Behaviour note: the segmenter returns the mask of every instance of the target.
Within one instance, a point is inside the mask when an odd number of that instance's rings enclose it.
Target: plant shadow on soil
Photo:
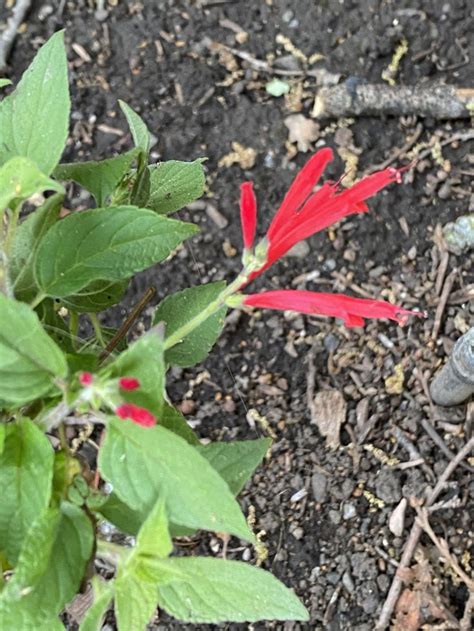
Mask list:
[[[169,392],[202,437],[218,440],[249,439],[268,434],[264,422],[248,422],[250,409],[267,420],[275,439],[270,459],[261,466],[240,498],[245,514],[255,513],[255,527],[269,551],[264,566],[297,591],[311,612],[311,623],[258,623],[252,629],[320,629],[366,631],[373,629],[414,516],[409,509],[402,536],[396,538],[388,528],[389,518],[402,497],[421,496],[446,467],[447,459],[422,429],[420,419],[431,419],[453,453],[464,443],[451,423],[464,416],[465,407],[432,412],[414,369],[433,373],[463,329],[473,323],[473,310],[467,302],[448,304],[436,343],[430,342],[437,299],[434,287],[439,258],[433,242],[434,227],[467,212],[470,200],[469,173],[473,143],[449,143],[443,150],[444,170],[429,153],[401,186],[392,186],[369,202],[371,212],[346,220],[328,232],[316,236],[260,279],[255,288],[302,288],[327,291],[363,292],[429,310],[429,318],[410,322],[404,329],[385,323],[369,323],[364,330],[347,330],[334,321],[272,313],[231,315],[225,333],[203,365],[191,370],[172,370]],[[281,33],[308,57],[317,52],[324,56],[314,67],[376,83],[404,37],[410,46],[395,79],[401,84],[434,81],[473,86],[473,45],[467,41],[473,18],[467,0],[405,2],[280,0],[249,2],[126,1],[110,7],[107,19],[99,23],[89,1],[71,2],[36,2],[11,56],[12,78],[17,81],[38,47],[55,29],[65,28],[70,64],[73,113],[66,160],[102,158],[130,147],[131,139],[116,102],[121,97],[140,113],[158,139],[153,149],[155,160],[207,158],[208,194],[204,202],[178,214],[199,224],[202,232],[167,264],[136,276],[122,306],[113,312],[116,325],[149,285],[156,285],[159,297],[194,284],[232,277],[239,271],[238,185],[245,179],[255,180],[262,233],[305,155],[300,153],[288,160],[286,117],[297,112],[309,117],[317,81],[311,76],[289,78],[296,98],[292,112],[284,98],[273,98],[264,91],[270,74],[256,71],[239,57],[214,51],[209,42],[219,42],[263,60],[276,53],[281,68],[293,68],[300,62],[275,41]],[[469,122],[371,117],[347,122],[321,122],[316,146],[348,147],[358,158],[358,173],[384,161],[421,124],[420,143],[468,129]],[[310,350],[314,349],[316,392],[333,388],[342,392],[348,405],[338,448],[330,451],[311,420],[306,398]],[[469,472],[457,469],[454,490],[464,502],[462,508],[439,511],[431,522],[460,559],[470,549]],[[445,570],[425,536],[420,549],[437,584],[433,598],[461,618],[467,593]],[[400,427],[425,460],[425,467],[397,468],[388,464],[382,453],[404,463],[412,458],[393,436],[393,428]],[[253,168],[217,166],[232,149],[233,141],[257,151]],[[449,269],[458,268],[453,292],[473,282],[469,257],[450,257]],[[222,541],[204,534],[197,539],[193,553],[222,554]],[[400,393],[387,392],[386,380],[400,364],[405,379]],[[248,559],[253,553],[231,540],[227,558]],[[188,628],[163,616],[150,629]],[[338,157],[325,176],[337,179],[346,167]],[[248,625],[196,625],[200,628],[245,629]]]

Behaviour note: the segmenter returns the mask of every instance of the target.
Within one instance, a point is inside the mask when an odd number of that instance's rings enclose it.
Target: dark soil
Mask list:
[[[269,550],[264,566],[297,591],[311,612],[311,624],[258,623],[253,629],[320,629],[364,631],[373,630],[415,515],[408,507],[401,537],[394,537],[387,524],[401,498],[424,497],[449,462],[447,457],[422,427],[423,420],[433,424],[444,443],[455,455],[471,431],[465,406],[447,409],[431,406],[415,369],[429,381],[459,335],[474,323],[474,310],[463,291],[473,280],[470,255],[451,256],[447,272],[458,269],[436,340],[431,339],[439,293],[435,287],[441,255],[433,240],[435,227],[472,210],[473,142],[452,141],[443,146],[441,157],[428,150],[401,186],[392,186],[370,202],[370,213],[349,219],[321,235],[274,267],[255,286],[269,288],[296,287],[382,297],[428,310],[429,316],[402,329],[392,324],[370,322],[364,329],[348,330],[335,321],[268,312],[230,316],[226,332],[205,364],[193,370],[173,370],[169,390],[202,437],[222,440],[247,439],[271,433],[275,438],[270,458],[258,471],[240,499],[245,513],[255,515],[255,529]],[[201,225],[201,234],[168,265],[138,275],[117,318],[151,285],[157,285],[159,297],[187,286],[233,276],[239,271],[238,187],[245,178],[254,179],[259,202],[262,233],[306,155],[288,153],[285,117],[295,113],[310,115],[318,80],[313,76],[285,77],[302,96],[290,110],[287,101],[266,94],[265,85],[272,76],[234,55],[218,53],[210,44],[217,41],[264,61],[276,55],[280,68],[294,69],[300,62],[275,40],[282,33],[308,57],[317,52],[325,57],[311,67],[369,82],[379,82],[401,40],[409,44],[395,80],[401,85],[432,81],[473,87],[473,9],[468,0],[391,2],[371,0],[163,1],[110,1],[107,20],[98,22],[91,1],[71,2],[36,2],[11,56],[12,76],[16,81],[41,43],[55,30],[66,27],[73,107],[72,136],[64,159],[103,158],[130,146],[131,138],[103,127],[127,131],[116,101],[122,97],[140,113],[158,139],[152,153],[155,160],[207,158],[208,194],[203,203],[179,213]],[[419,126],[418,143],[432,143],[468,131],[469,122],[370,117],[351,121],[323,121],[314,148],[326,144],[359,155],[357,176],[391,156]],[[444,618],[425,606],[419,615],[427,630],[447,618],[449,625],[462,617],[468,590],[442,561],[430,540],[423,535],[414,564],[426,568],[425,583],[414,577],[410,593],[421,592],[446,611]],[[473,539],[469,507],[474,491],[469,471],[458,467],[448,494],[460,502],[431,515],[431,525],[468,572]],[[312,420],[307,401],[307,376],[315,356],[315,392],[338,390],[348,404],[338,447],[330,450]],[[234,141],[257,151],[254,168],[217,166]],[[227,558],[254,560],[253,551],[231,540]],[[204,553],[221,555],[223,542],[203,536],[199,543]],[[401,366],[405,380],[397,395],[385,381]],[[405,445],[415,445],[425,464],[404,468],[398,465],[415,459]],[[336,180],[347,167],[338,157],[326,175]],[[184,626],[162,617],[152,629],[172,629]],[[217,208],[226,227],[217,225],[208,204]],[[409,441],[403,445],[394,433],[398,427]],[[248,626],[229,624],[218,628],[243,629]],[[415,156],[402,155],[400,164]]]

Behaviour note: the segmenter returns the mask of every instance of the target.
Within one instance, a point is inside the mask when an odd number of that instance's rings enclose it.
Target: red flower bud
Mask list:
[[[153,414],[146,409],[130,403],[125,403],[116,408],[115,412],[118,417],[122,419],[129,419],[138,424],[144,427],[151,427],[156,424],[157,420]]]
[[[79,374],[79,381],[82,386],[88,386],[92,384],[93,380],[93,374],[89,372],[83,372]]]
[[[120,389],[128,391],[132,391],[138,389],[140,386],[140,382],[138,379],[131,377],[123,377],[119,379],[119,385]]]

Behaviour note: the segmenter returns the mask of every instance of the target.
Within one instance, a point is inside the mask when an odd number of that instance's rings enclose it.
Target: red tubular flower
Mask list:
[[[138,424],[144,427],[151,427],[157,424],[157,420],[153,414],[148,410],[131,403],[123,403],[115,409],[115,414],[122,419],[129,419]]]
[[[132,391],[138,389],[140,386],[140,382],[138,379],[131,377],[123,377],[119,379],[119,385],[120,389],[127,391]]]
[[[300,241],[305,239],[337,222],[347,215],[368,211],[365,201],[390,183],[401,181],[401,171],[391,167],[365,177],[348,189],[338,192],[338,183],[325,182],[316,192],[312,192],[327,164],[334,157],[330,148],[324,148],[317,152],[306,164],[296,177],[275,216],[266,235],[267,249],[266,262],[262,267],[250,274],[249,281],[259,275]]]
[[[79,375],[79,381],[81,385],[85,387],[91,385],[93,381],[93,374],[89,372],[81,372]]]
[[[255,236],[257,217],[257,205],[252,182],[244,182],[240,188],[240,209],[244,248],[248,250],[252,248]]]
[[[281,230],[288,231],[288,223],[297,217],[297,213],[301,208],[318,182],[326,166],[333,158],[333,151],[329,148],[323,148],[311,157],[297,175],[291,185],[281,205],[272,221],[267,234],[267,240],[271,243],[276,237]]]
[[[411,311],[384,301],[356,298],[338,294],[332,294],[298,290],[276,290],[244,296],[243,303],[248,306],[281,310],[291,310],[308,314],[317,314],[341,318],[347,327],[363,326],[365,322],[364,318],[375,318],[394,320],[403,325],[409,315],[423,316],[423,313]]]

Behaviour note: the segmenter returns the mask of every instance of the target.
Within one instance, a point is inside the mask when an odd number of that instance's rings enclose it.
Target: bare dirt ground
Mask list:
[[[203,438],[228,440],[270,435],[275,439],[271,454],[240,499],[269,553],[262,565],[295,589],[311,611],[310,625],[260,623],[253,629],[316,629],[370,631],[375,627],[416,514],[409,502],[425,497],[472,432],[473,405],[446,409],[434,406],[427,395],[427,385],[458,337],[474,323],[472,257],[468,251],[458,256],[445,252],[438,228],[473,209],[474,144],[470,119],[447,122],[430,118],[378,116],[320,121],[311,118],[315,92],[323,84],[348,81],[379,83],[404,39],[408,46],[392,76],[397,85],[443,83],[473,87],[473,6],[466,0],[433,1],[327,0],[191,1],[109,0],[105,19],[98,21],[92,1],[35,2],[12,52],[10,77],[17,80],[36,50],[54,30],[65,28],[70,63],[73,110],[71,140],[64,159],[104,158],[132,143],[116,101],[121,97],[141,113],[156,137],[155,160],[207,158],[208,187],[205,199],[180,213],[201,226],[201,234],[168,265],[138,276],[115,318],[118,322],[149,285],[156,285],[159,297],[193,284],[231,277],[239,270],[238,186],[245,179],[253,178],[260,206],[262,232],[308,151],[327,144],[339,155],[326,176],[337,179],[345,170],[359,177],[377,164],[418,162],[401,186],[392,186],[370,202],[370,213],[349,219],[308,241],[258,281],[257,287],[313,289],[384,298],[429,311],[427,320],[414,320],[405,328],[373,321],[363,329],[348,330],[331,320],[268,312],[231,315],[225,333],[206,363],[193,370],[174,370],[169,393]],[[468,598],[468,587],[424,533],[405,577],[405,593],[394,612],[394,629],[458,629]],[[430,525],[468,575],[472,576],[472,475],[465,460],[440,498],[443,507],[429,514]],[[195,550],[222,555],[222,540],[203,536],[194,541]],[[253,552],[232,539],[227,550],[227,557],[254,561]],[[265,86],[274,78],[286,83],[290,93],[280,97],[270,96]],[[150,629],[175,629],[185,626],[161,617]],[[326,418],[332,421],[327,438],[322,435]],[[244,629],[246,625],[226,624],[217,628]],[[297,122],[300,126],[289,139],[289,128]]]

